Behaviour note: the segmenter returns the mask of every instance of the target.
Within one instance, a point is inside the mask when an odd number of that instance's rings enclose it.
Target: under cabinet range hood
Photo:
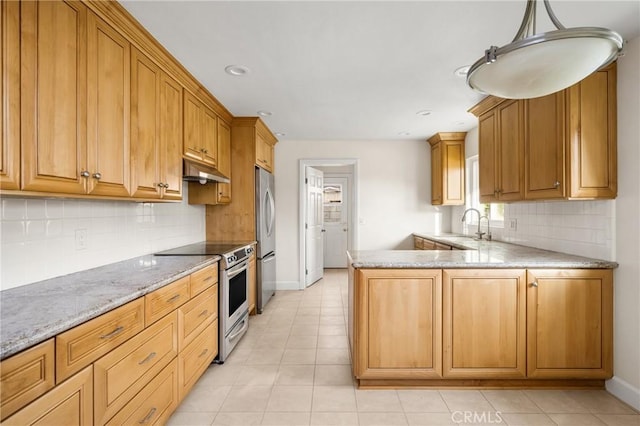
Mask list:
[[[193,182],[198,182],[204,185],[210,182],[230,183],[230,178],[224,175],[214,168],[205,166],[197,163],[190,160],[184,159],[183,163],[183,180]]]

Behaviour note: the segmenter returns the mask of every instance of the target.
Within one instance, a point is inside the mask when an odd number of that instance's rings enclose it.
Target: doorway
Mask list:
[[[358,159],[301,159],[299,173],[300,190],[299,223],[300,255],[299,288],[304,289],[307,285],[319,280],[322,276],[309,276],[311,271],[322,274],[316,267],[318,262],[325,263],[324,267],[347,267],[346,250],[357,250],[357,202],[358,198],[357,185]],[[318,206],[310,201],[308,182],[309,169],[314,169],[323,173],[322,204],[322,235],[321,242],[322,246],[318,248],[318,240],[313,238],[309,233],[309,217],[314,217],[312,212]],[[337,202],[331,202],[332,195],[325,196],[325,187],[329,186],[328,191],[335,191],[336,185],[340,185],[340,195],[342,199],[342,207],[336,209]],[[314,257],[310,258],[309,253],[321,254],[322,258]],[[333,195],[334,200],[339,196]],[[329,246],[329,251],[324,249]]]

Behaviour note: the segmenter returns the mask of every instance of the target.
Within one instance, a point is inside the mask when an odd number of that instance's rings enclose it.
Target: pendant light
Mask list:
[[[471,66],[467,75],[467,83],[473,90],[503,98],[520,99],[540,97],[562,90],[580,81],[598,69],[612,62],[621,54],[623,43],[622,37],[618,33],[604,28],[588,27],[565,28],[556,17],[552,10],[548,0],[544,0],[546,12],[557,30],[535,34],[537,0],[527,0],[526,10],[520,27],[513,41],[502,47],[492,46],[485,51],[485,55]]]

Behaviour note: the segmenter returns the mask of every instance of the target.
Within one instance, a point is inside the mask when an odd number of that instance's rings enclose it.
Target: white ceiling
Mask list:
[[[121,2],[194,76],[236,116],[256,116],[259,109],[274,113],[263,119],[272,131],[286,133],[278,139],[313,140],[425,139],[439,131],[464,131],[476,126],[475,118],[465,111],[483,97],[467,87],[463,79],[452,74],[456,68],[475,62],[490,45],[504,45],[512,40],[521,22],[526,1],[478,1],[471,1],[205,1],[127,1]],[[640,35],[640,1],[551,1],[555,14],[566,27],[597,26],[616,30],[627,40]],[[242,78],[225,74],[225,67],[232,64],[248,66],[250,73]],[[538,8],[538,32],[552,29],[541,2]],[[415,113],[424,109],[433,111],[429,116],[420,116]]]

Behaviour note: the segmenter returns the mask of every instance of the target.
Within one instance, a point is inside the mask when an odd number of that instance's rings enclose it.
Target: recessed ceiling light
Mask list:
[[[230,65],[226,67],[225,68],[225,72],[233,76],[243,76],[249,73],[250,71],[251,70],[247,67],[242,65]]]
[[[470,68],[470,65],[466,65],[458,68],[454,71],[454,75],[455,75],[458,77],[466,77]]]
[[[398,135],[401,136],[407,136],[411,135],[411,133],[406,131],[401,131],[403,132],[398,132]]]
[[[286,136],[286,133],[278,132],[277,133],[276,131],[275,136],[281,137]]]
[[[422,116],[426,116],[431,115],[432,111],[428,110],[423,110],[416,112],[416,114]]]
[[[272,115],[272,112],[263,110],[259,110],[258,112],[257,110],[257,114],[262,117],[268,117]]]

